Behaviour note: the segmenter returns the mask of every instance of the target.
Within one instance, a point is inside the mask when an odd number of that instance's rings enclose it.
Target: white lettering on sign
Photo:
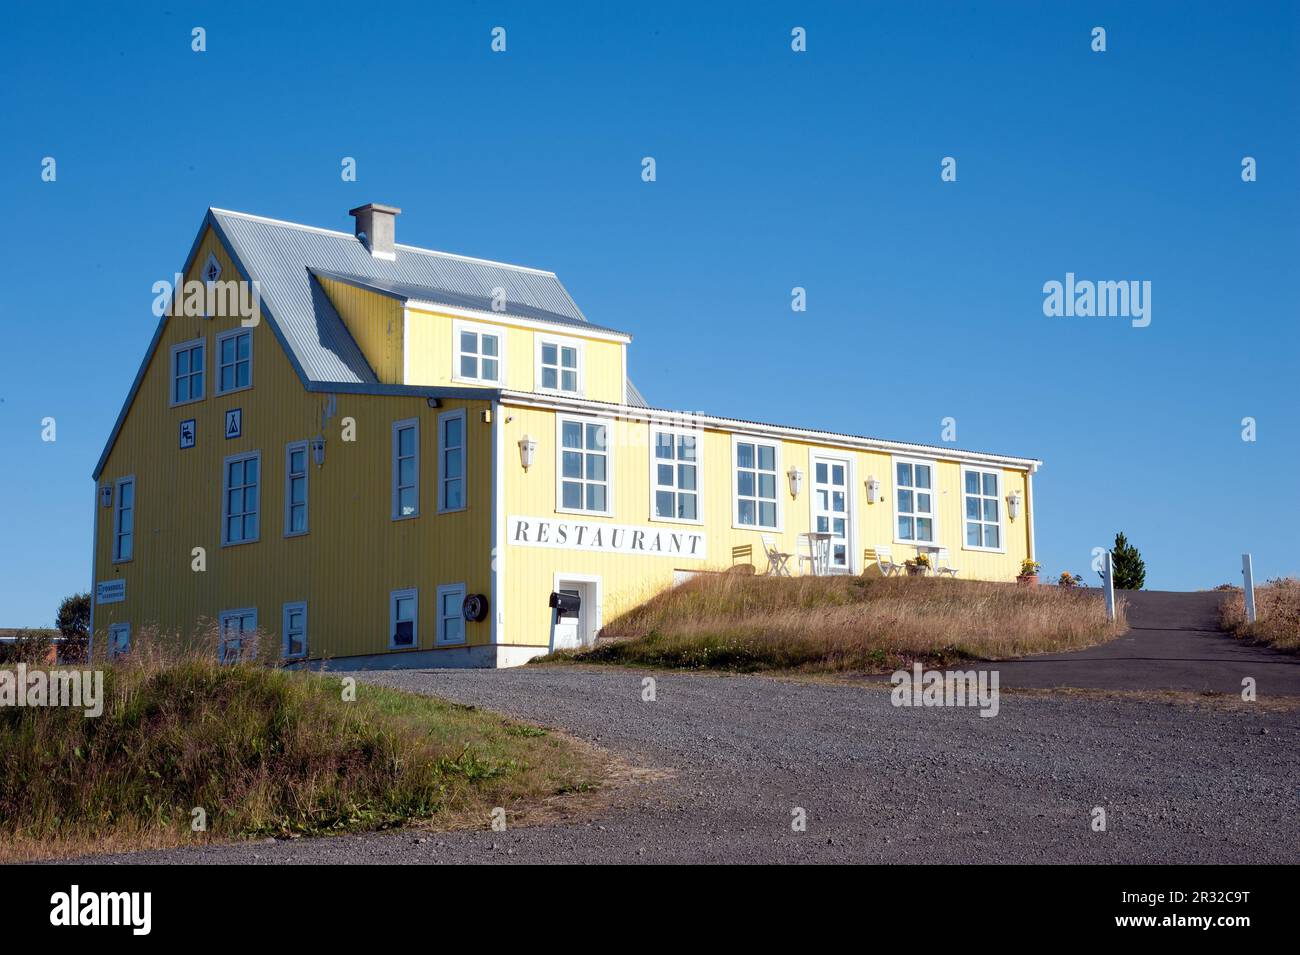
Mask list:
[[[97,604],[124,602],[126,593],[126,580],[121,578],[97,583],[95,600]]]
[[[511,516],[508,520],[507,539],[509,544],[604,552],[678,557],[704,560],[707,555],[705,534],[701,531],[682,530],[608,524],[561,519]]]

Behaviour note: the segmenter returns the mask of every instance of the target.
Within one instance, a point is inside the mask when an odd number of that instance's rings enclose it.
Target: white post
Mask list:
[[[1245,607],[1247,622],[1252,624],[1256,622],[1256,611],[1252,559],[1250,553],[1242,554],[1242,569],[1244,584]]]
[[[1104,555],[1103,568],[1103,586],[1106,617],[1109,622],[1113,622],[1116,618],[1114,589],[1112,555],[1108,550]]]

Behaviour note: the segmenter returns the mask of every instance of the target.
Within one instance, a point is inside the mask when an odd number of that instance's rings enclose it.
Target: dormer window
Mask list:
[[[504,379],[502,365],[504,331],[487,325],[481,326],[458,322],[454,327],[455,345],[455,366],[452,374],[455,380],[470,383],[500,385]]]
[[[565,394],[580,394],[582,389],[582,342],[572,339],[539,336],[537,340],[537,390]]]

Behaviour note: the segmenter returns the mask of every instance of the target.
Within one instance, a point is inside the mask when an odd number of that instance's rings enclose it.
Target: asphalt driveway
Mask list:
[[[1253,677],[1259,696],[1300,696],[1300,657],[1239,641],[1218,628],[1219,592],[1119,592],[1118,597],[1128,603],[1129,632],[1114,640],[1082,651],[1062,654],[1049,654],[987,664],[981,668],[998,670],[1002,687],[1076,687],[1128,690],[1162,689],[1240,694],[1244,678]]]

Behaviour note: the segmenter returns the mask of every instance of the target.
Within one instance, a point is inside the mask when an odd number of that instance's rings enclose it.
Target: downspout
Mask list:
[[[491,614],[490,639],[494,646],[502,644],[504,618],[500,603],[504,589],[502,584],[505,534],[505,524],[502,512],[504,493],[504,431],[503,408],[498,399],[491,402],[492,434],[492,488],[491,493],[490,602]],[[496,665],[501,665],[498,657]]]
[[[1034,502],[1031,488],[1033,471],[1026,471],[1025,482],[1026,504],[1026,513],[1028,525],[1028,556],[1030,560],[1036,560],[1036,552],[1034,522]]]
[[[92,541],[92,552],[91,571],[92,577],[90,589],[90,616],[85,663],[89,664],[93,658],[93,647],[95,631],[94,624],[97,589],[96,583],[97,575],[96,563],[97,559],[99,514],[100,508],[98,479],[94,483],[94,507]]]

